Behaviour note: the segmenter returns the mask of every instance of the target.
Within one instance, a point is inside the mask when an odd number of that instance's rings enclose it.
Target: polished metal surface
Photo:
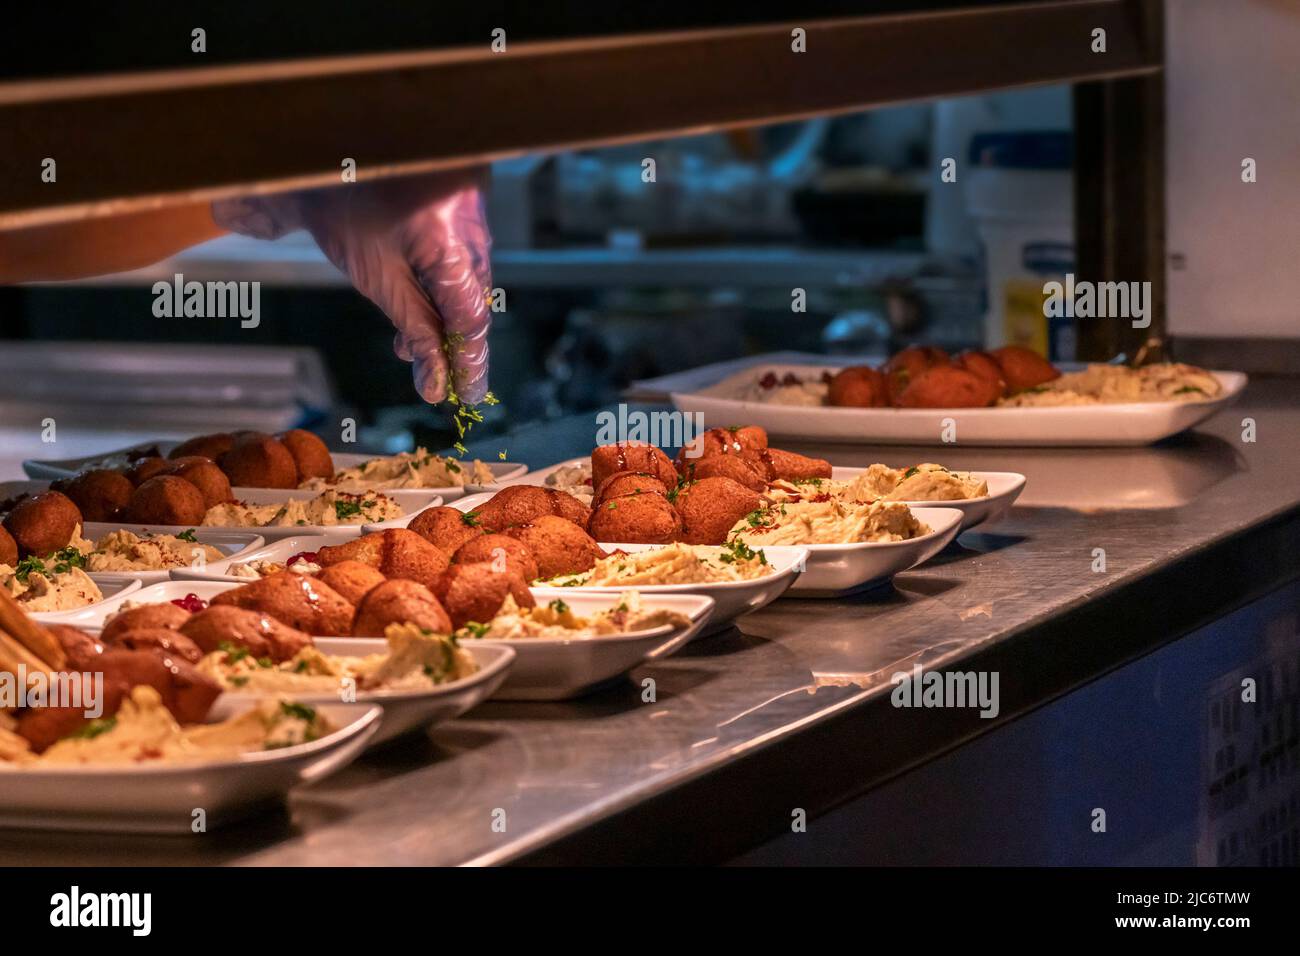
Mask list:
[[[770,790],[784,800],[878,749],[893,773],[989,727],[976,717],[947,737],[887,704],[891,674],[920,663],[929,669],[1000,657],[1004,719],[1189,631],[1176,610],[1229,579],[1232,593],[1214,598],[1217,614],[1246,586],[1271,587],[1300,573],[1295,543],[1278,544],[1268,533],[1300,515],[1300,391],[1294,380],[1253,383],[1242,401],[1193,432],[1148,449],[833,449],[836,464],[938,460],[957,467],[1022,471],[1029,479],[1023,506],[997,527],[970,533],[926,567],[897,576],[892,587],[835,601],[786,600],[635,674],[635,680],[567,704],[489,704],[419,740],[402,742],[293,797],[289,812],[267,811],[257,822],[190,839],[2,833],[0,863],[83,864],[208,863],[305,865],[494,863],[542,853],[553,843],[599,833],[601,858],[613,859],[653,836],[663,857],[693,858],[693,843],[749,825],[732,813]],[[586,451],[595,432],[595,419],[571,420],[510,438],[511,452],[537,465]],[[718,786],[715,803],[701,803],[692,787],[749,765],[769,767],[780,757],[788,770]],[[607,824],[652,803],[669,811],[655,834],[636,833]],[[1111,609],[1100,623],[1079,616],[1145,583],[1140,602]],[[1266,541],[1265,568],[1234,580],[1241,556]],[[853,732],[827,738],[825,729],[848,724],[863,715]],[[655,702],[643,702],[641,680],[655,680]],[[1243,441],[1243,420],[1253,421],[1256,441]]]

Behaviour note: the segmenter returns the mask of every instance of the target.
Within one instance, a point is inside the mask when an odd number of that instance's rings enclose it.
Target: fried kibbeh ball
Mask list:
[[[332,478],[335,472],[332,456],[323,440],[313,433],[300,429],[294,429],[278,434],[278,439],[292,457],[296,465],[298,484],[312,478]]]
[[[19,501],[4,519],[3,526],[15,543],[21,557],[33,556],[44,558],[68,545],[77,529],[83,522],[81,512],[70,498],[58,491],[46,491]]]
[[[703,479],[683,487],[676,495],[674,506],[682,518],[683,530],[681,540],[687,544],[720,545],[726,542],[727,534],[735,523],[760,507],[762,500],[758,493],[724,476]]]
[[[326,584],[310,576],[287,570],[213,596],[209,610],[217,606],[230,606],[267,615],[287,626],[312,635],[329,636],[346,636],[350,634],[356,610],[352,604]]]
[[[205,654],[193,640],[176,629],[160,628],[136,628],[117,631],[111,640],[103,638],[110,646],[136,650],[144,650],[151,649],[165,655],[175,655],[192,664],[197,664]]]
[[[386,580],[384,574],[378,569],[360,561],[352,560],[343,560],[322,569],[315,577],[337,592],[354,605],[358,605],[368,592]]]
[[[298,484],[297,467],[293,456],[285,446],[271,436],[260,433],[246,433],[236,438],[232,447],[217,460],[233,486],[243,487],[294,489]]]
[[[16,566],[19,560],[18,553],[18,545],[12,536],[4,527],[0,525],[0,565]]]
[[[474,510],[479,523],[487,532],[499,532],[513,525],[528,523],[541,516],[556,516],[585,528],[591,510],[567,492],[527,485],[518,485],[505,488]]]
[[[312,644],[312,639],[308,634],[263,611],[217,603],[215,597],[211,606],[191,616],[181,628],[181,632],[198,646],[206,654],[221,650],[223,643],[245,649],[256,659],[268,658],[278,663],[292,658],[303,648]]]
[[[911,408],[954,408],[985,407],[993,404],[1000,396],[997,386],[968,370],[951,365],[931,367],[915,377],[897,399],[898,407]]]
[[[453,564],[470,564],[487,562],[497,571],[515,571],[527,582],[537,579],[539,571],[536,558],[525,544],[507,535],[501,534],[487,534],[468,541],[457,550],[452,558]]]
[[[692,481],[712,477],[727,477],[755,491],[765,491],[768,485],[767,468],[762,460],[731,454],[718,454],[684,461],[683,480]]]
[[[70,625],[50,623],[46,622],[43,626],[59,643],[67,659],[67,667],[69,671],[94,671],[97,659],[104,651],[104,640],[102,635],[95,636]]]
[[[111,520],[128,505],[135,486],[121,473],[106,469],[96,469],[81,473],[52,487],[64,493],[78,508],[84,520],[98,522]]]
[[[1004,396],[1007,392],[1007,382],[1000,366],[994,357],[987,352],[979,351],[968,351],[958,356],[953,363],[956,367],[969,371],[993,385],[997,390],[999,397]]]
[[[768,437],[766,431],[760,427],[751,425],[709,429],[699,434],[680,449],[675,460],[675,466],[680,475],[686,475],[691,462],[697,462],[707,457],[720,456],[736,456],[756,460],[768,446]]]
[[[455,553],[464,543],[486,533],[477,512],[464,512],[445,505],[419,511],[408,525],[408,529],[449,554]]]
[[[201,524],[207,510],[203,495],[197,487],[184,479],[173,475],[160,475],[147,480],[135,489],[125,512],[128,521],[144,524],[197,526]]]
[[[866,366],[851,366],[841,370],[832,377],[829,383],[827,400],[830,405],[840,407],[884,407],[890,405],[887,377],[881,372]]]
[[[933,366],[949,365],[949,356],[941,349],[930,347],[910,347],[897,352],[881,367],[880,371],[885,377],[890,404],[897,405],[902,394],[915,378]]]
[[[234,435],[227,432],[197,436],[180,443],[166,456],[173,460],[188,457],[202,457],[207,458],[215,462],[232,447],[235,441]]]
[[[447,634],[452,630],[451,619],[442,604],[430,589],[414,581],[406,580],[389,580],[372,589],[365,597],[357,610],[353,627],[354,637],[382,637],[387,626],[391,624],[412,624],[438,634]]]
[[[535,601],[523,576],[514,570],[497,570],[490,561],[452,565],[443,575],[435,592],[449,615],[454,628],[460,628],[471,622],[487,623],[496,616],[507,596],[512,596],[520,608],[535,606]]]
[[[325,567],[347,560],[359,561],[377,569],[387,578],[414,580],[430,588],[450,563],[448,554],[416,533],[406,529],[389,529],[382,532],[371,533],[340,545],[321,547],[317,552],[319,564]]]
[[[553,515],[542,515],[529,523],[508,528],[502,533],[523,543],[536,559],[539,578],[546,579],[561,575],[590,570],[605,553],[588,533],[572,522]]]
[[[650,493],[664,495],[677,484],[666,485],[657,477],[645,473],[631,472],[618,472],[606,478],[595,490],[593,497],[593,509],[606,499],[634,493]]]
[[[138,487],[146,481],[163,473],[169,466],[169,460],[164,458],[151,456],[139,459],[123,472],[124,476],[131,482],[133,486]]]
[[[682,533],[682,518],[665,496],[651,493],[641,494],[634,493],[608,499],[593,510],[588,527],[589,534],[598,542],[665,544],[678,540]]]
[[[169,466],[159,474],[172,475],[183,479],[198,488],[203,498],[206,509],[233,499],[230,481],[225,474],[211,459],[195,456],[187,456],[172,460]]]
[[[655,476],[669,488],[676,484],[676,472],[671,459],[656,446],[639,443],[623,443],[600,446],[593,450],[591,457],[593,488],[598,488],[605,479],[619,472],[631,471]]]
[[[110,643],[114,642],[119,634],[134,630],[152,630],[163,629],[178,630],[191,618],[191,613],[185,609],[170,602],[136,606],[114,614],[105,624],[101,633],[101,640]]]
[[[832,478],[832,467],[828,461],[770,447],[762,456],[769,480],[786,480],[790,481],[813,478]]]
[[[989,353],[1001,369],[1009,392],[1013,393],[1036,387],[1060,377],[1061,372],[1042,356],[1024,347],[1011,345],[996,349]]]

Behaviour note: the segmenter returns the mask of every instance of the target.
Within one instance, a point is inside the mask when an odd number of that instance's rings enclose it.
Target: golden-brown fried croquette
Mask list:
[[[451,620],[446,610],[430,589],[416,582],[408,580],[389,580],[377,586],[367,593],[356,613],[353,630],[355,637],[382,637],[388,624],[412,624],[436,633],[445,634],[451,631]]]
[[[519,607],[533,607],[536,603],[522,575],[511,569],[501,570],[494,568],[492,562],[453,564],[441,578],[435,591],[451,619],[453,627],[459,628],[471,622],[486,623],[496,616],[507,596],[512,596]]]
[[[335,471],[332,457],[324,441],[313,433],[300,429],[294,429],[281,433],[277,437],[294,459],[299,483],[315,477],[322,478],[332,478]]]
[[[526,581],[536,580],[538,574],[538,565],[536,559],[526,545],[511,537],[501,534],[488,534],[472,539],[460,547],[453,556],[453,563],[466,564],[487,562],[497,571],[514,570]]]
[[[897,404],[903,392],[921,373],[934,366],[950,364],[947,353],[935,347],[911,347],[895,353],[879,370],[885,375],[890,404]]]
[[[954,365],[969,371],[988,382],[995,387],[1000,397],[1007,393],[1007,385],[1004,374],[996,360],[989,353],[980,351],[969,351],[963,353],[954,360]]]
[[[43,626],[59,643],[67,659],[67,671],[87,671],[94,672],[97,659],[104,649],[102,634],[97,637],[72,626],[47,622]]]
[[[1012,345],[993,350],[990,354],[1001,369],[1009,392],[1013,393],[1036,387],[1059,377],[1062,373],[1046,359],[1029,349]]]
[[[34,556],[43,558],[67,546],[78,526],[83,523],[80,511],[70,498],[58,491],[46,491],[20,501],[4,519],[3,525],[16,544],[21,557]]]
[[[673,506],[664,495],[652,493],[641,494],[633,493],[608,499],[593,509],[588,528],[589,533],[597,542],[664,544],[678,540],[682,532],[681,518]]]
[[[197,526],[201,524],[207,510],[202,493],[192,483],[173,475],[159,475],[146,481],[135,489],[125,513],[128,521],[144,524]]]
[[[913,408],[950,408],[983,407],[991,405],[1000,397],[997,386],[965,369],[950,365],[931,367],[915,377],[897,399],[898,407]]]
[[[595,490],[593,498],[593,509],[606,499],[634,493],[648,493],[665,495],[677,484],[666,485],[655,476],[634,472],[618,472],[605,479]]]
[[[191,616],[190,611],[170,602],[146,604],[130,608],[115,614],[106,622],[101,633],[102,640],[112,643],[119,634],[126,631],[144,629],[152,630],[161,629],[179,630]]]
[[[414,532],[404,529],[389,529],[382,532],[371,533],[338,546],[328,546],[317,549],[318,560],[324,567],[346,560],[360,561],[378,569],[385,577],[413,580],[430,587],[451,562],[447,553]]]
[[[56,488],[68,496],[77,506],[84,520],[98,522],[112,520],[127,505],[134,490],[132,483],[121,473],[105,469],[96,469],[79,474],[60,483]]]
[[[163,473],[169,465],[169,460],[161,457],[147,457],[138,460],[123,472],[124,476],[136,487],[142,484],[146,481]]]
[[[689,544],[718,545],[725,543],[727,535],[732,526],[746,515],[760,507],[762,500],[758,494],[735,481],[724,477],[712,477],[690,484],[678,491],[673,504],[682,518],[683,530],[681,540]]]
[[[16,566],[19,560],[17,544],[14,539],[4,527],[0,525],[0,565]]]
[[[866,366],[851,366],[841,370],[833,376],[829,384],[828,395],[828,403],[833,406],[846,407],[881,407],[890,405],[888,384],[885,375],[881,372]]]
[[[792,481],[815,478],[832,478],[832,467],[827,460],[800,455],[793,452],[769,447],[763,454],[762,458],[769,480],[783,480]]]
[[[356,610],[352,604],[326,584],[313,577],[292,571],[282,571],[246,585],[215,595],[211,600],[212,607],[223,605],[261,612],[292,628],[314,635],[327,636],[345,636],[350,634],[352,622]]]
[[[225,649],[222,645],[230,645],[247,650],[256,659],[268,658],[277,663],[292,658],[303,648],[312,644],[311,637],[267,612],[223,603],[219,605],[214,597],[212,606],[191,616],[179,630],[206,654]],[[294,574],[298,579],[306,576]]]
[[[503,533],[525,544],[538,562],[538,578],[547,578],[589,570],[604,553],[588,534],[574,523],[553,515],[543,515],[526,524],[509,527]]]
[[[477,507],[474,512],[480,525],[489,532],[499,532],[510,526],[529,522],[544,515],[556,516],[585,527],[591,510],[567,492],[527,485],[518,485],[504,488],[485,503]]]
[[[407,526],[409,530],[419,535],[448,554],[452,554],[466,542],[486,533],[477,512],[465,512],[445,506],[424,509],[417,513]]]
[[[387,579],[382,572],[368,564],[354,560],[344,560],[322,569],[315,577],[337,592],[354,605],[358,605],[367,592]]]
[[[768,485],[767,470],[761,459],[754,459],[734,454],[714,454],[695,459],[683,459],[683,481],[699,480],[710,477],[727,477],[756,491],[765,491]]]
[[[112,638],[103,637],[104,641],[114,647],[121,647],[133,650],[154,650],[165,655],[175,655],[195,665],[203,658],[203,652],[193,640],[176,629],[166,628],[133,628],[115,631]]]
[[[216,461],[233,446],[235,439],[231,433],[218,433],[193,437],[179,444],[166,456],[173,460],[190,456],[204,457]]]
[[[270,436],[259,433],[248,433],[237,438],[231,448],[220,457],[218,464],[225,473],[233,486],[246,487],[291,489],[298,487],[297,466],[292,455],[284,445]]]
[[[623,443],[597,447],[591,454],[593,488],[599,487],[603,481],[615,473],[629,471],[652,475],[671,488],[676,482],[676,471],[671,459],[656,446],[638,443]]]
[[[223,471],[211,459],[195,456],[175,458],[162,474],[175,476],[184,479],[197,488],[203,497],[205,508],[210,508],[216,505],[233,499],[231,484]]]

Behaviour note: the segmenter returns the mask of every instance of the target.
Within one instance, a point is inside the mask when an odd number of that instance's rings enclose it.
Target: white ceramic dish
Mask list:
[[[28,459],[23,462],[24,472],[32,479],[53,480],[74,475],[89,465],[155,446],[164,457],[180,443],[170,440],[138,443],[128,447],[76,458],[60,459]],[[496,486],[502,481],[519,477],[527,471],[527,465],[509,462],[484,462],[494,474],[494,481],[490,484],[473,483],[469,485],[414,489],[396,489],[385,491],[408,511],[427,505],[436,497],[448,500]],[[331,456],[338,470],[352,468],[382,455],[332,452]],[[270,490],[265,489],[235,488],[236,497],[243,499],[247,492]],[[303,491],[309,498],[313,493]]]
[[[263,536],[255,532],[230,529],[196,527],[182,530],[193,530],[197,543],[206,544],[218,549],[227,557],[219,563],[225,564],[239,556],[262,547],[265,543]],[[141,535],[150,533],[148,527],[116,522],[87,522],[83,527],[82,535],[88,540],[95,541],[114,531],[124,530]],[[92,579],[134,578],[145,585],[169,580],[169,570],[88,572]]]
[[[254,531],[269,542],[291,537],[308,535],[326,537],[337,543],[358,537],[362,534],[394,528],[404,528],[420,511],[441,505],[442,499],[436,496],[412,511],[408,511],[401,517],[382,522],[358,524],[328,525],[261,526],[237,529]],[[272,504],[303,496],[314,497],[319,493],[270,489],[242,489],[244,502],[251,504]]]
[[[955,508],[963,512],[961,531],[999,520],[1007,514],[1025,486],[1025,475],[1011,472],[972,471],[972,475],[985,481],[989,487],[989,495],[981,498],[957,501],[906,501],[910,508],[935,507]],[[551,487],[547,484],[549,477],[561,469],[589,465],[589,456],[567,460],[526,474],[503,484],[507,485],[522,484]],[[850,481],[867,469],[861,467],[837,467],[832,468],[832,479]],[[463,500],[471,509],[490,498],[492,494],[479,494]]]
[[[465,648],[474,658],[480,669],[466,678],[418,691],[357,691],[355,705],[377,705],[383,708],[382,723],[369,744],[375,746],[412,731],[428,728],[459,716],[493,695],[506,679],[516,655],[512,647],[484,643],[469,645]],[[331,638],[314,638],[315,645],[325,654],[339,656],[363,656],[382,651],[383,644],[375,639]],[[240,712],[262,696],[279,696],[225,692],[213,708],[223,714]],[[314,707],[340,703],[338,694],[312,694],[294,693],[292,699]]]
[[[1224,390],[1218,398],[1202,402],[1160,402],[1057,407],[926,409],[810,407],[743,401],[720,395],[721,385],[670,395],[675,408],[703,415],[705,427],[751,424],[764,427],[771,437],[836,442],[930,445],[1053,446],[1137,446],[1150,444],[1194,426],[1237,399],[1248,379],[1240,372],[1214,371]],[[804,379],[839,370],[836,365],[797,365],[773,363],[744,374],[759,374],[770,369],[780,377],[789,372]]]
[[[964,513],[954,508],[912,507],[913,514],[932,529],[929,534],[898,542],[870,542],[850,544],[821,544],[805,545],[809,553],[806,569],[795,581],[787,593],[795,597],[829,597],[845,595],[881,583],[897,574],[920,564],[937,554],[958,535]]]
[[[143,583],[135,578],[110,574],[96,574],[93,579],[104,596],[104,600],[83,607],[64,611],[36,612],[29,614],[36,621],[59,623],[73,623],[72,618],[89,613],[106,615],[121,602],[129,598],[141,589]]]
[[[123,601],[142,604],[161,603],[183,598],[192,593],[207,602],[216,594],[230,589],[232,585],[226,582],[204,580],[200,581],[166,581],[142,587],[138,581],[132,581],[134,588],[127,593],[117,595],[113,600],[66,612],[60,612],[56,619],[60,623],[91,630],[102,629],[109,617],[116,612]]]
[[[796,581],[807,562],[809,552],[806,547],[773,546],[762,549],[775,573],[748,580],[711,583],[672,584],[668,585],[580,586],[546,589],[569,593],[601,594],[614,599],[625,590],[633,589],[648,597],[682,594],[703,595],[713,599],[715,606],[706,628],[696,633],[698,637],[713,633],[730,625],[735,619],[758,610],[780,597]],[[620,550],[631,553],[655,550],[663,546],[650,544],[603,544],[599,546],[609,554]]]
[[[200,764],[22,768],[0,767],[0,826],[52,830],[84,830],[145,833],[194,833],[196,810],[202,810],[205,827],[210,830],[240,817],[271,800],[283,799],[292,788],[322,779],[345,766],[361,753],[380,726],[382,708],[334,704],[318,708],[340,729],[314,742]]]
[[[690,617],[690,625],[683,628],[664,627],[625,634],[564,639],[527,638],[503,641],[481,640],[473,644],[508,646],[516,651],[515,663],[493,699],[514,700],[563,700],[583,695],[623,675],[648,660],[669,655],[691,640],[707,625],[714,608],[714,599],[705,596],[644,594],[642,608],[669,608]],[[580,592],[567,588],[532,588],[538,604],[560,599],[580,614],[589,614],[609,606],[618,596]]]
[[[314,552],[325,546],[331,546],[339,543],[337,539],[318,535],[300,535],[269,542],[220,562],[211,562],[204,568],[173,569],[169,576],[172,581],[186,580],[193,581],[217,581],[235,584],[248,584],[258,578],[242,577],[231,573],[232,566],[253,561],[268,561],[283,564],[289,557],[302,552]]]

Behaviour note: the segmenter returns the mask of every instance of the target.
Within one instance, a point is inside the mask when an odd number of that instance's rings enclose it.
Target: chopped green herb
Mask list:
[[[315,709],[311,707],[300,703],[287,701],[282,701],[280,706],[281,710],[285,715],[303,720],[309,722],[315,721],[317,715]]]
[[[176,535],[179,540],[183,540],[192,543],[196,543],[197,539],[195,533],[195,529],[191,528]]]
[[[472,527],[479,527],[479,514],[476,510],[462,513],[461,519],[465,525]]]
[[[558,614],[564,614],[569,612],[569,607],[563,600],[555,599],[549,603],[549,607]]]
[[[362,514],[362,507],[360,503],[355,501],[340,500],[336,500],[334,504],[337,518],[340,521],[344,521],[350,518]]]
[[[218,650],[222,651],[226,653],[228,662],[233,664],[248,656],[249,652],[247,648],[228,641],[222,641],[218,643]]]
[[[468,631],[475,638],[481,638],[485,636],[490,629],[490,624],[475,622],[471,621],[464,626],[464,630]]]
[[[92,739],[112,730],[117,724],[116,717],[102,717],[91,720],[79,729],[68,735],[68,739]]]

